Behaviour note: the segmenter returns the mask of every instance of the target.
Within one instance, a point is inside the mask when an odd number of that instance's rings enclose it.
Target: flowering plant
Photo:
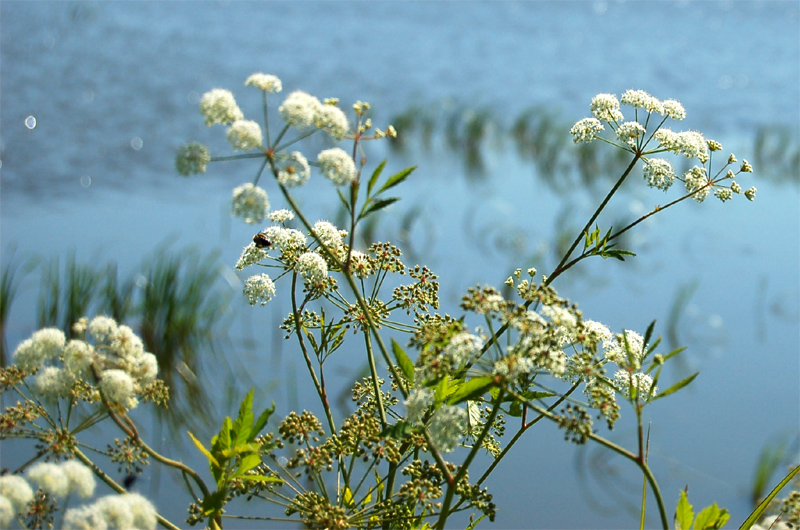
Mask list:
[[[127,328],[105,317],[79,321],[75,330],[86,339],[69,341],[55,330],[42,330],[17,348],[12,366],[3,370],[0,384],[24,396],[24,402],[5,410],[0,435],[40,439],[43,455],[77,459],[110,487],[120,494],[125,490],[83,453],[77,434],[109,417],[127,436],[106,454],[135,473],[152,459],[182,471],[191,499],[188,522],[221,529],[236,499],[263,500],[282,507],[283,517],[262,516],[279,522],[298,521],[311,528],[445,528],[452,514],[470,511],[468,528],[494,518],[499,508],[484,482],[527,431],[543,420],[555,423],[572,444],[597,443],[640,468],[664,529],[670,527],[666,503],[648,461],[645,409],[691,383],[697,374],[675,382],[664,382],[661,369],[683,350],[661,352],[654,322],[642,333],[624,329],[617,333],[587,317],[552,285],[579,262],[595,256],[625,260],[635,254],[618,246],[618,238],[647,218],[690,198],[701,202],[711,194],[724,202],[739,194],[753,201],[756,188],[743,191],[737,180],[753,169],[729,154],[721,168],[712,168],[713,155],[723,147],[695,131],[674,132],[664,127],[667,120],[681,121],[687,113],[677,100],[661,101],[641,90],[595,96],[591,104],[592,117],[581,120],[570,130],[575,142],[602,141],[631,155],[629,164],[549,275],[525,264],[513,271],[504,284],[510,296],[491,286],[473,286],[462,297],[460,319],[439,312],[439,277],[426,266],[405,264],[401,249],[389,242],[372,242],[357,249],[364,221],[400,199],[386,195],[412,176],[415,166],[384,177],[385,161],[368,168],[365,142],[396,137],[395,127],[373,128],[367,102],[354,103],[352,123],[335,99],[320,100],[302,91],[293,92],[277,107],[282,126],[270,130],[269,102],[283,87],[277,76],[256,73],[244,83],[262,92],[264,124],[247,119],[229,90],[213,89],[199,103],[207,125],[227,125],[227,140],[239,154],[212,158],[205,146],[194,142],[181,148],[175,164],[180,175],[203,173],[211,161],[257,159],[260,163],[253,180],[234,188],[232,214],[253,225],[269,221],[244,249],[234,268],[256,270],[243,284],[249,304],[264,306],[285,288],[292,308],[280,327],[296,344],[325,417],[293,412],[268,429],[274,406],[256,415],[253,390],[246,395],[235,419],[226,416],[218,433],[208,441],[189,436],[208,461],[210,478],[155,451],[143,440],[128,413],[140,400],[163,404],[168,399],[152,358]],[[70,492],[70,471],[31,467],[27,478],[41,486],[37,494],[17,475],[0,478],[0,524],[18,515],[33,528],[55,499]],[[646,185],[667,192],[677,179],[685,184],[684,194],[621,228],[601,230],[596,220],[621,185],[640,165]],[[123,505],[104,501],[66,512],[64,527],[116,526],[177,528],[138,497],[121,496]],[[344,417],[335,416],[326,382],[326,362],[354,340],[362,341],[368,375],[351,386],[356,411]],[[332,183],[346,216],[343,228],[325,220],[310,221],[290,191],[311,181],[313,167]],[[684,494],[677,502],[675,528],[720,528],[730,516],[714,504],[696,515]],[[630,407],[639,428],[631,450],[609,441],[594,424],[598,418],[611,430],[625,407]],[[320,131],[334,142],[350,142],[349,150],[333,146],[309,158],[294,146]],[[679,177],[662,153],[680,155],[698,163]],[[271,209],[267,188],[276,189],[285,208]],[[476,457],[482,451],[492,456],[487,467],[477,470]],[[800,507],[795,497],[786,512],[797,519]],[[71,411],[80,409],[85,419],[75,428]],[[766,501],[745,523],[754,524],[766,507]],[[626,122],[620,104],[630,107],[635,118]],[[121,524],[119,512],[135,514]],[[647,507],[643,493],[641,525]],[[77,490],[91,490],[88,479]]]

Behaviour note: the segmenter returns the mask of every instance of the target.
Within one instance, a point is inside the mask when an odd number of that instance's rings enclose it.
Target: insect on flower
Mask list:
[[[261,232],[253,236],[253,242],[257,248],[262,249],[270,247],[272,243],[267,237],[265,233]]]

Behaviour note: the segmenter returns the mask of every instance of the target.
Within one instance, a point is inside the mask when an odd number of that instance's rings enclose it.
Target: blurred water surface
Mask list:
[[[487,108],[506,125],[532,104],[551,109],[569,124],[587,115],[592,95],[640,87],[661,98],[678,98],[688,110],[684,126],[704,133],[741,157],[751,159],[758,128],[778,125],[800,138],[800,3],[794,1],[654,2],[88,2],[1,2],[0,9],[1,260],[7,264],[12,246],[20,257],[65,255],[74,248],[79,259],[95,263],[115,260],[123,270],[135,271],[144,256],[163,243],[220,249],[224,261],[232,265],[254,230],[228,218],[230,188],[252,178],[257,165],[241,162],[212,165],[207,175],[189,180],[178,177],[173,166],[176,148],[191,139],[207,143],[215,154],[227,154],[221,128],[206,129],[196,107],[201,93],[216,87],[232,89],[246,115],[260,116],[260,96],[242,82],[252,72],[262,71],[280,76],[286,94],[297,88],[322,97],[339,97],[345,108],[358,99],[372,103],[378,127],[416,104]],[[731,510],[736,525],[749,513],[747,490],[759,449],[775,435],[797,436],[800,419],[799,199],[796,166],[787,174],[751,177],[759,190],[756,202],[685,204],[652,218],[628,244],[640,256],[624,264],[596,261],[556,287],[580,305],[585,315],[612,327],[644,330],[651,319],[659,319],[658,333],[664,334],[680,293],[688,293],[677,316],[677,345],[688,345],[685,370],[702,370],[690,389],[652,407],[651,459],[670,507],[686,483],[695,507],[715,502]],[[553,235],[565,227],[579,229],[605,191],[600,187],[575,188],[568,196],[545,185],[531,163],[518,158],[508,144],[486,151],[486,179],[469,179],[459,155],[435,147],[393,153],[383,144],[367,145],[368,168],[389,156],[389,170],[419,163],[398,204],[376,228],[381,236],[401,239],[441,276],[443,309],[453,314],[465,288],[476,283],[500,284],[515,267],[552,269]],[[497,528],[614,528],[634,525],[620,498],[636,501],[641,482],[626,464],[564,443],[557,429],[545,425],[521,444],[488,484],[500,507]],[[264,309],[250,309],[239,300],[232,308],[234,342],[259,385],[262,402],[275,399],[282,410],[311,405],[279,384],[293,374],[292,346],[281,349],[277,324],[289,307],[281,299]],[[674,197],[633,184],[610,208],[607,224],[642,214]],[[7,331],[12,348],[35,328],[36,276],[31,275],[15,303]],[[330,186],[313,179],[297,196],[316,218],[335,219],[338,202]],[[157,503],[172,520],[182,521],[186,498],[165,487]],[[632,423],[622,423],[609,437],[625,445],[633,444]],[[189,448],[184,460],[203,467]],[[274,207],[282,207],[275,189],[269,189]],[[15,457],[4,450],[2,466]]]

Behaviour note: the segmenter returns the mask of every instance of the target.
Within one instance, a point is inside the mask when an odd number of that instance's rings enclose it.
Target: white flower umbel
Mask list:
[[[436,448],[443,452],[451,452],[454,450],[466,429],[467,423],[467,412],[462,408],[455,406],[444,405],[434,413],[429,426],[431,441]]]
[[[663,115],[664,111],[663,105],[659,100],[643,90],[629,90],[624,93],[620,99],[620,103],[637,108],[642,108],[649,112],[656,112]]]
[[[295,267],[296,272],[302,276],[307,284],[316,285],[323,281],[328,275],[327,264],[323,258],[318,254],[314,252],[306,252],[299,257]]]
[[[278,182],[282,185],[288,187],[293,187],[305,184],[310,175],[310,168],[307,159],[299,151],[295,151],[282,157],[278,162]]]
[[[66,342],[66,338],[63,332],[56,328],[45,328],[34,333],[31,338],[24,341],[18,346],[13,355],[14,363],[22,370],[28,373],[35,371],[42,367],[46,361],[55,358],[62,352]]]
[[[244,289],[244,293],[248,298],[250,305],[253,306],[258,303],[262,306],[266,305],[274,296],[276,291],[274,283],[267,274],[260,274],[252,276],[245,281]]]
[[[134,382],[131,376],[123,370],[113,369],[103,371],[99,383],[99,387],[109,402],[121,405],[127,409],[131,409],[135,407],[137,403],[135,396],[135,391]]]
[[[118,333],[118,324],[114,319],[103,315],[100,315],[93,318],[87,325],[87,333],[97,342],[105,342]]]
[[[315,124],[315,119],[322,105],[319,99],[302,91],[295,91],[290,94],[279,108],[279,112],[287,124],[302,129],[309,127]]]
[[[284,209],[281,209],[270,212],[267,217],[273,222],[278,223],[284,223],[287,221],[293,220],[295,216],[290,210]]]
[[[652,135],[662,148],[677,154],[682,154],[688,158],[696,158],[703,163],[707,162],[709,158],[707,141],[701,133],[693,131],[686,131],[678,133],[665,128],[661,128]]]
[[[249,76],[245,82],[245,86],[254,86],[268,93],[276,93],[282,91],[282,85],[281,81],[277,76],[268,74],[261,73],[255,73]]]
[[[109,528],[101,512],[97,509],[95,505],[85,505],[75,508],[68,509],[64,515],[62,526],[63,530],[106,530]]]
[[[27,512],[28,503],[33,500],[34,496],[32,488],[24,478],[18,475],[7,474],[0,477],[0,496],[5,497],[12,505],[16,513]]]
[[[0,528],[10,528],[10,524],[14,517],[16,512],[13,505],[9,499],[4,496],[0,495]]]
[[[681,103],[675,100],[671,99],[663,101],[663,106],[664,112],[667,116],[677,121],[681,121],[685,118],[686,114],[685,110]]]
[[[210,126],[217,123],[226,124],[243,119],[243,113],[239,108],[232,93],[228,90],[222,89],[213,89],[203,95],[200,101],[200,108],[201,112],[205,118],[206,125]]]
[[[279,226],[271,226],[264,229],[263,231],[267,238],[272,244],[270,248],[275,247],[285,252],[297,251],[306,247],[306,236],[298,230],[294,229],[286,228]]]
[[[322,104],[318,109],[315,119],[315,124],[317,128],[324,130],[330,134],[336,140],[341,140],[348,131],[349,127],[347,118],[343,111],[334,105],[328,104]]]
[[[670,163],[666,159],[656,158],[646,161],[643,171],[644,177],[650,187],[656,188],[665,191],[669,189],[673,183],[676,175]]]
[[[653,380],[650,375],[641,372],[631,373],[626,370],[618,370],[614,375],[617,387],[619,391],[628,397],[632,395],[632,388],[636,388],[636,394],[639,398],[646,399],[652,390],[652,395],[656,396],[657,387],[653,387]]]
[[[479,337],[468,332],[462,332],[453,336],[448,344],[443,350],[442,355],[448,358],[453,368],[459,367],[478,356],[484,344],[483,340]]]
[[[229,128],[227,134],[227,139],[235,150],[248,151],[261,146],[262,144],[262,132],[258,123],[250,120],[236,120]]]
[[[572,135],[575,143],[589,143],[598,137],[598,133],[604,130],[604,127],[598,119],[594,118],[584,118],[578,122],[571,128],[570,132]]]
[[[362,252],[356,250],[352,250],[350,258],[350,270],[358,279],[364,279],[374,272],[374,268],[368,256]]]
[[[592,100],[590,108],[595,117],[599,120],[607,122],[619,122],[624,119],[619,107],[619,102],[614,94],[597,94]]]
[[[237,187],[233,190],[232,209],[232,214],[243,219],[246,223],[251,224],[259,223],[263,221],[269,209],[269,203],[267,193],[261,188],[250,183],[246,183]]]
[[[49,366],[39,371],[34,382],[33,387],[37,394],[45,398],[54,399],[68,397],[72,386],[75,380],[69,372],[59,367]]]
[[[29,468],[26,474],[29,480],[48,492],[57,497],[65,497],[70,491],[70,483],[68,475],[62,467],[54,463],[40,462]]]
[[[91,375],[90,368],[94,360],[94,352],[92,347],[84,341],[72,339],[65,347],[63,355],[64,363],[64,368],[75,380],[86,379]]]
[[[605,359],[616,364],[622,368],[627,368],[631,367],[638,370],[641,366],[641,359],[647,347],[644,343],[644,339],[642,335],[632,330],[624,330],[624,338],[622,334],[615,335],[611,340],[604,341],[603,348]],[[631,354],[630,360],[624,343],[626,338]]]
[[[343,248],[343,243],[342,236],[339,230],[330,222],[321,220],[315,223],[313,227],[314,232],[322,243],[329,249],[335,253],[340,252]]]
[[[351,156],[341,148],[332,148],[320,152],[317,159],[317,163],[323,175],[332,181],[335,185],[340,186],[346,185],[352,183],[356,175],[356,170],[355,165]]]
[[[641,136],[645,134],[646,130],[642,125],[635,121],[622,123],[616,130],[617,138],[621,141],[635,148],[637,139]]]
[[[88,498],[93,495],[95,487],[95,481],[94,476],[90,468],[78,461],[74,460],[69,460],[61,463],[60,466],[67,476],[69,481],[69,493],[75,493],[82,498]]]
[[[693,193],[692,197],[698,202],[703,202],[708,195],[712,186],[704,167],[695,166],[682,175],[687,192]]]
[[[252,241],[248,246],[245,247],[239,259],[235,265],[235,270],[242,270],[246,267],[258,263],[269,256],[268,251],[265,249],[258,248]]]
[[[404,403],[406,407],[406,420],[411,424],[417,426],[423,425],[422,424],[424,414],[434,401],[434,393],[431,389],[423,387],[415,390],[406,400]]]

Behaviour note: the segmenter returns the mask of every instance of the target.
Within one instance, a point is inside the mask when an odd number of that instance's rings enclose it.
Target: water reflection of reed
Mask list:
[[[104,314],[133,327],[144,342],[145,349],[157,357],[162,377],[170,388],[171,406],[164,414],[169,415],[169,427],[197,426],[211,416],[197,412],[209,410],[211,397],[203,374],[203,368],[213,362],[215,372],[219,372],[220,354],[227,327],[226,316],[232,292],[220,282],[222,264],[217,253],[202,254],[192,250],[170,251],[162,247],[144,260],[139,271],[123,277],[114,262],[95,266],[77,262],[74,252],[63,261],[57,256],[47,258],[35,257],[22,264],[12,258],[4,265],[0,282],[0,334],[3,366],[8,360],[5,332],[9,311],[17,295],[23,276],[37,269],[41,276],[37,306],[37,328],[58,327],[72,338],[72,324],[81,317]]]

